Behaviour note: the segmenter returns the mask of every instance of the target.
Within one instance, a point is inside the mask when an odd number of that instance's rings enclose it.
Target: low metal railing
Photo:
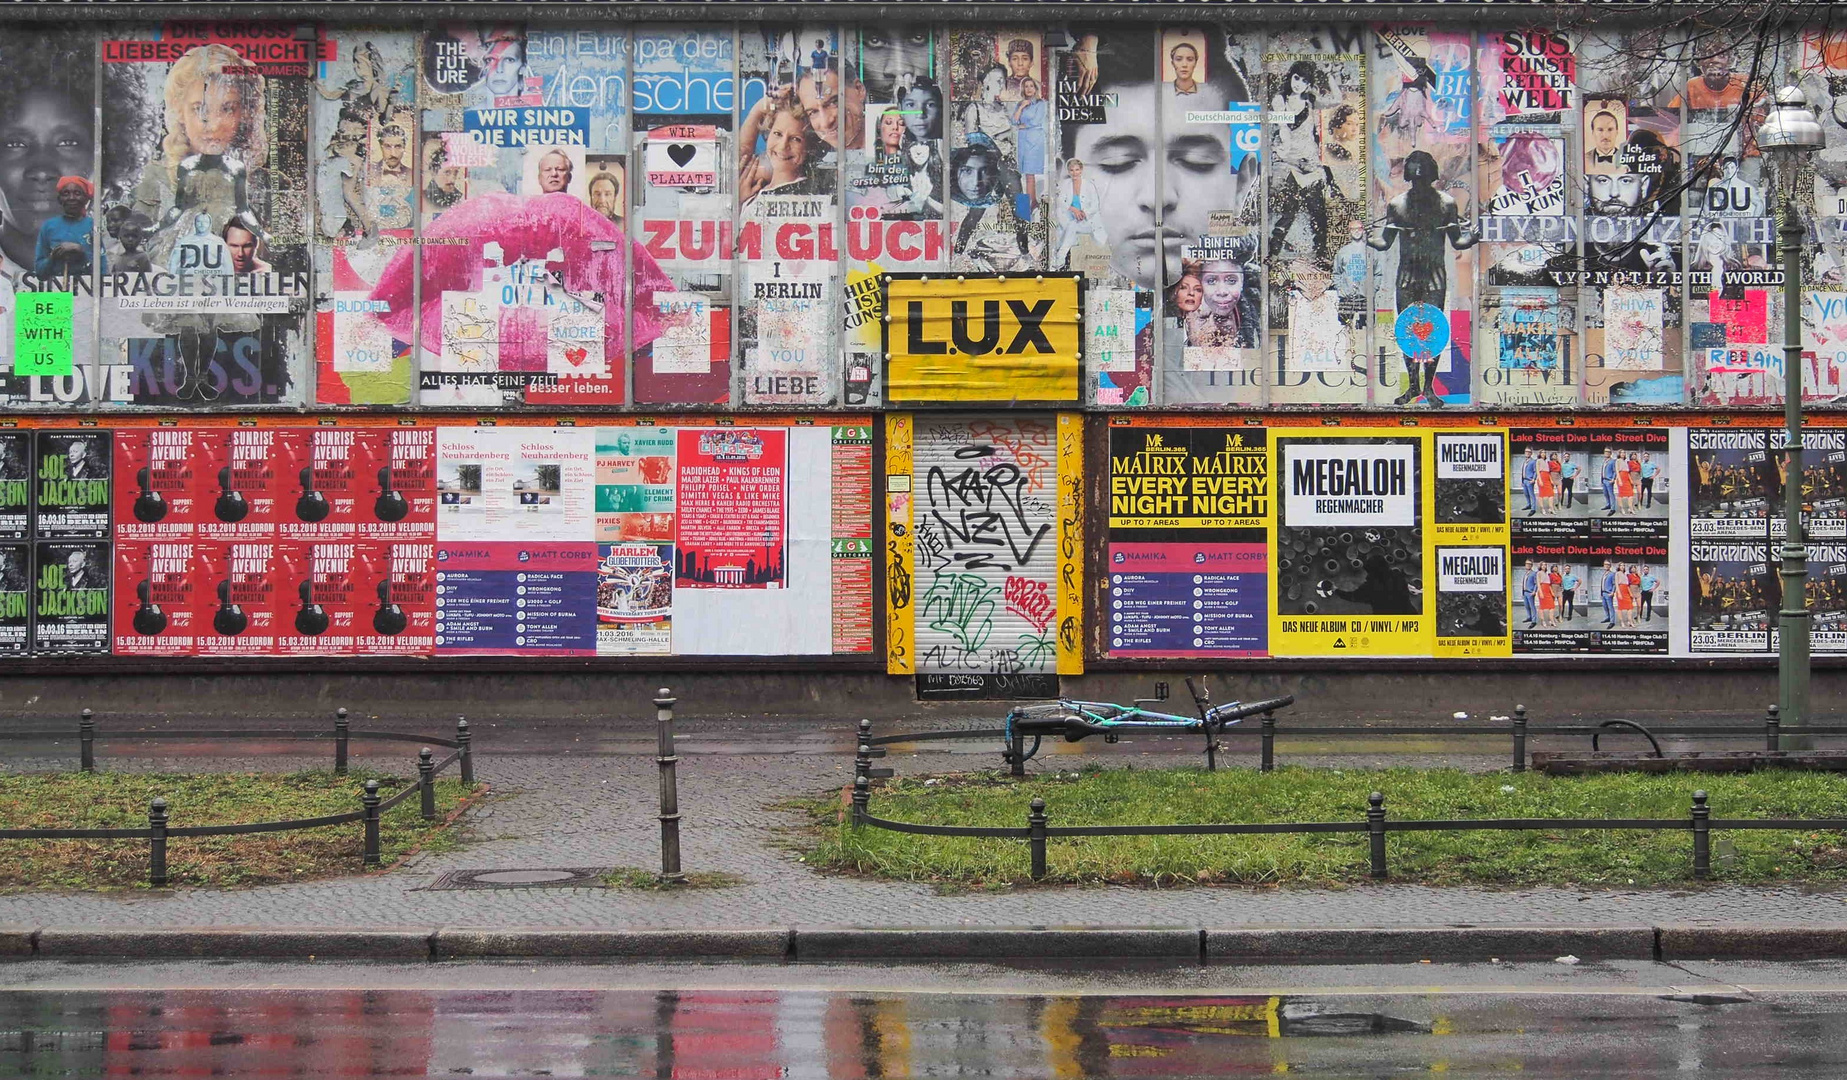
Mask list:
[[[103,839],[146,840],[149,844],[149,884],[156,887],[168,885],[167,850],[171,838],[243,835],[308,829],[363,822],[363,864],[369,868],[381,864],[380,818],[413,795],[419,796],[421,818],[427,821],[436,819],[435,777],[452,766],[459,766],[462,783],[472,785],[475,781],[470,732],[465,718],[458,720],[456,740],[393,732],[351,732],[346,708],[337,710],[335,724],[335,775],[347,775],[348,739],[425,743],[418,753],[418,782],[388,797],[380,796],[378,780],[366,780],[359,810],[316,817],[221,825],[171,826],[172,807],[164,797],[151,800],[145,828],[0,829],[0,840]],[[322,739],[329,735],[322,731],[274,731],[235,729],[170,729],[109,733],[104,737],[126,739]],[[94,744],[98,736],[92,711],[82,710],[79,727],[81,770],[95,772]],[[0,731],[0,740],[68,739],[69,730]],[[451,748],[453,752],[438,761],[429,745]]]
[[[339,776],[348,774],[349,745],[351,740],[401,742],[454,749],[460,757],[462,781],[473,784],[472,735],[466,717],[458,717],[455,739],[451,740],[428,735],[381,731],[352,731],[347,708],[336,709],[332,730],[196,729],[129,730],[118,732],[99,732],[93,711],[85,707],[80,713],[76,734],[79,741],[80,769],[86,773],[96,770],[95,745],[99,737],[124,741],[157,740],[201,740],[246,739],[319,741],[331,737],[334,744],[334,773]],[[69,729],[30,729],[26,730],[0,730],[0,741],[64,740],[72,735]]]
[[[1776,751],[1784,737],[1847,735],[1847,725],[1810,725],[1785,733],[1782,728],[1778,706],[1770,705],[1762,723],[1714,724],[1644,724],[1623,718],[1588,723],[1532,724],[1525,705],[1515,705],[1511,716],[1492,719],[1507,722],[1507,727],[1457,724],[1424,726],[1290,725],[1283,729],[1273,712],[1264,713],[1255,727],[1231,726],[1218,730],[1218,736],[1259,739],[1259,770],[1273,771],[1276,761],[1276,738],[1280,732],[1295,737],[1503,736],[1511,739],[1512,772],[1525,772],[1529,761],[1528,741],[1543,736],[1590,736],[1596,750],[1601,738],[1627,730],[1647,738],[1659,757],[1658,735],[1684,739],[1730,739],[1763,737],[1766,750]],[[886,756],[884,748],[895,744],[987,738],[1006,740],[1011,733],[1005,728],[956,729],[874,736],[870,720],[861,719],[855,733],[862,765],[858,772],[876,778],[890,775],[889,770],[869,768],[870,759]],[[1024,776],[1024,756],[1019,753],[1017,743],[1004,749],[1013,776]]]
[[[1369,868],[1372,879],[1385,880],[1388,876],[1386,835],[1395,832],[1519,831],[1580,829],[1599,830],[1690,830],[1693,837],[1693,877],[1703,880],[1711,876],[1710,833],[1715,830],[1847,831],[1847,818],[1807,819],[1712,819],[1705,790],[1693,791],[1690,812],[1687,818],[1540,818],[1388,820],[1383,792],[1370,793],[1362,821],[1088,826],[1050,826],[1044,799],[1032,798],[1025,827],[946,826],[900,821],[873,816],[869,811],[870,779],[861,775],[854,780],[850,825],[920,835],[1026,840],[1030,848],[1030,879],[1042,882],[1046,877],[1046,847],[1050,839],[1077,837],[1366,833],[1369,837]]]

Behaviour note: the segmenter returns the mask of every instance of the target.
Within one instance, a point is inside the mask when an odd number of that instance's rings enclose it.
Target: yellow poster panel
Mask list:
[[[1058,626],[1056,669],[1058,675],[1079,675],[1084,673],[1082,618],[1083,606],[1083,415],[1078,413],[1059,413],[1057,420],[1058,485],[1058,570],[1056,610]]]
[[[1080,395],[1083,284],[1079,275],[1050,273],[1037,275],[883,275],[887,401],[894,404],[957,404],[1078,403]]]
[[[914,674],[914,652],[912,578],[913,552],[912,513],[913,418],[910,414],[892,413],[885,416],[886,510],[886,537],[883,557],[886,563],[887,673],[897,675]]]
[[[1276,656],[1431,656],[1434,649],[1434,545],[1430,526],[1433,516],[1429,431],[1398,429],[1309,430],[1298,433],[1273,428],[1271,468],[1279,492],[1270,533],[1274,569],[1270,589],[1270,652]]]

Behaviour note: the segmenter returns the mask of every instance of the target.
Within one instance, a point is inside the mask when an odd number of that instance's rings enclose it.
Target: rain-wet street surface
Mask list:
[[[36,962],[1,967],[0,1061],[4,1076],[636,1076],[736,1080],[759,1077],[1199,1077],[1287,1073],[1331,1077],[1379,1077],[1413,1073],[1542,1077],[1840,1077],[1847,1066],[1847,969],[1837,964],[1526,964],[1384,967],[1109,969],[799,965],[272,965],[250,964],[77,965]]]

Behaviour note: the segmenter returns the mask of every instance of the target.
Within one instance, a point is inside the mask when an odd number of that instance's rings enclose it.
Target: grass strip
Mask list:
[[[1344,770],[1284,767],[1268,774],[1246,769],[1093,769],[1016,779],[992,772],[898,779],[875,790],[870,809],[876,817],[930,824],[1024,827],[1031,798],[1044,798],[1051,826],[1363,820],[1369,792],[1384,792],[1386,811],[1394,819],[1571,818],[1688,818],[1693,790],[1706,789],[1714,818],[1847,818],[1847,775],[1782,771],[1726,775],[1608,774],[1578,777],[1469,773],[1452,769]],[[1691,882],[1691,831],[1561,830],[1395,833],[1388,837],[1388,863],[1393,880],[1438,885],[1657,885]],[[1364,834],[1126,837],[1055,839],[1048,843],[1049,883],[1167,886],[1226,883],[1327,887],[1368,881],[1367,838]],[[960,888],[1003,889],[1029,883],[1028,847],[1023,841],[920,836],[841,825],[843,800],[837,792],[796,803],[812,816],[803,859],[818,868]],[[1847,881],[1847,835],[1831,832],[1750,830],[1713,833],[1713,878],[1734,883]]]
[[[174,774],[113,772],[0,775],[0,828],[146,828],[148,805],[156,796],[168,800],[171,827],[246,823],[313,817],[359,810],[365,780],[377,779],[384,799],[417,782],[415,777],[357,769],[342,778],[330,772]],[[363,828],[362,822],[311,829],[241,836],[170,839],[168,859],[172,887],[247,887],[362,872]],[[0,840],[0,890],[97,890],[147,888],[149,842],[142,840]],[[455,778],[438,778],[435,784],[438,816],[434,823],[421,820],[419,799],[414,795],[381,817],[381,862],[387,866],[414,850],[446,850],[458,841],[445,821],[473,792]]]

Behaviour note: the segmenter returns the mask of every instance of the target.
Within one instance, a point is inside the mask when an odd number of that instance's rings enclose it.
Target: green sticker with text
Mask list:
[[[14,371],[16,376],[70,376],[73,372],[73,294],[66,292],[16,293]]]

